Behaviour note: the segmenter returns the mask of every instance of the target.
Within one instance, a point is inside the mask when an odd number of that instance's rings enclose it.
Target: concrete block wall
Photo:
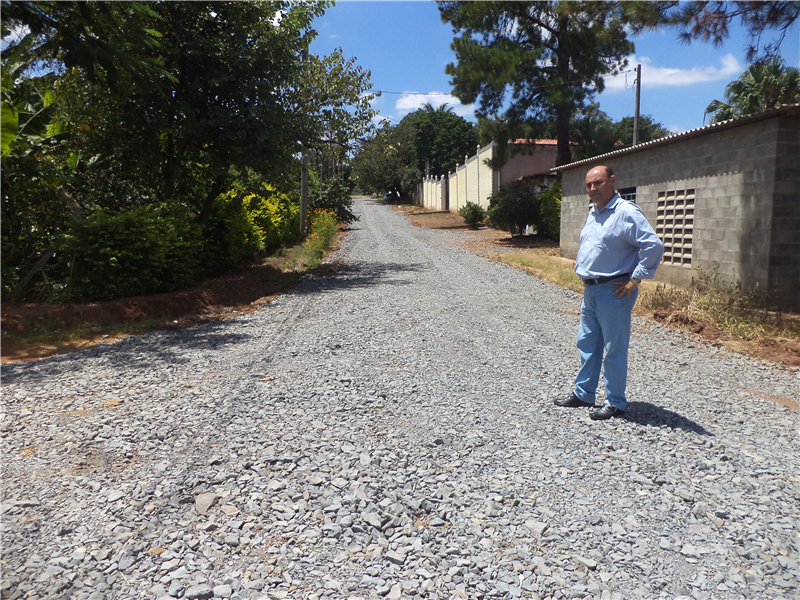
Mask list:
[[[773,192],[768,288],[780,306],[793,306],[800,307],[800,115],[778,119],[777,129],[775,173]]]
[[[719,275],[731,282],[740,281],[748,288],[757,285],[789,310],[800,310],[800,114],[789,117],[769,119],[690,138],[624,155],[604,158],[601,162],[614,170],[618,188],[637,187],[637,200],[651,224],[655,226],[658,191],[695,189],[694,237],[691,269],[661,264],[655,279],[685,285],[703,269],[718,268]],[[572,259],[577,255],[580,230],[585,222],[589,203],[584,188],[585,174],[593,164],[563,170],[561,254]]]
[[[468,202],[472,202],[477,203],[479,200],[479,192],[478,188],[479,180],[479,162],[477,156],[474,156],[465,163],[464,175],[465,173],[465,188],[464,205]]]
[[[467,203],[467,179],[466,167],[462,165],[456,169],[456,172],[450,177],[449,184],[449,208],[450,212],[456,212]]]
[[[484,209],[488,209],[491,195],[496,191],[495,186],[496,177],[494,172],[485,162],[493,157],[494,146],[490,144],[479,151],[477,156],[479,165],[479,182],[478,197],[476,203],[483,207]]]

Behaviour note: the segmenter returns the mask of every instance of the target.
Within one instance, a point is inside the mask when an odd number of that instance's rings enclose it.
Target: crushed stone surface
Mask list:
[[[773,399],[800,400],[800,373],[713,347],[649,321],[635,319],[630,360],[629,406],[623,418],[593,423],[584,409],[557,409],[552,399],[569,394],[579,360],[575,346],[581,297],[457,245],[458,233],[418,228],[383,204],[359,197],[354,208],[361,217],[332,259],[335,273],[322,278],[306,276],[296,289],[249,315],[178,331],[162,331],[71,354],[2,367],[2,450],[2,598],[68,598],[98,600],[117,598],[256,599],[422,598],[791,599],[800,598],[800,414]]]

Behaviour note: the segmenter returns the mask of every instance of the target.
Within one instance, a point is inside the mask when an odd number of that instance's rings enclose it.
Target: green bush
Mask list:
[[[540,215],[539,206],[536,200],[538,186],[527,184],[513,184],[510,186],[501,188],[498,192],[491,196],[488,214],[491,227],[508,231],[512,236],[516,233],[524,234],[526,226],[537,223]]]
[[[75,223],[66,237],[61,254],[68,261],[72,260],[71,293],[75,299],[83,301],[99,301],[146,294],[172,291],[193,281],[199,273],[200,238],[198,228],[192,224],[189,215],[180,210],[148,205],[117,213],[97,212],[80,223]]]
[[[308,214],[308,227],[310,232],[303,245],[302,252],[305,265],[310,268],[317,268],[321,263],[321,259],[330,248],[336,238],[338,230],[336,217],[332,211],[316,209]]]
[[[352,201],[349,184],[337,178],[332,178],[322,183],[314,171],[309,171],[309,201],[308,205],[309,213],[314,210],[327,210],[332,212],[338,222],[349,224],[360,219],[351,211]]]
[[[502,188],[491,197],[489,210],[487,211],[488,221],[491,227],[508,231],[513,235],[518,232],[521,236],[528,225],[533,226],[536,230],[537,234],[555,239],[560,237],[561,188],[560,183],[556,183],[549,189],[538,183],[516,183]]]
[[[256,256],[264,247],[264,234],[260,227],[256,225],[256,216],[246,208],[245,200],[237,190],[233,190],[219,196],[214,204],[210,215],[203,229],[203,263],[205,274],[212,275],[222,273]],[[266,221],[266,215],[260,215],[261,220]]]
[[[478,229],[479,224],[483,221],[486,216],[486,211],[479,205],[468,201],[465,206],[459,209],[459,215],[463,218],[470,229]]]
[[[538,196],[538,200],[540,204],[541,219],[537,227],[537,232],[542,235],[554,240],[560,240],[561,206],[562,189],[560,181],[556,181],[553,186],[548,189],[543,190]]]
[[[300,206],[285,194],[277,192],[270,186],[265,187],[266,195],[249,194],[245,197],[243,202],[254,223],[260,230],[263,235],[263,244],[265,249],[270,250],[277,248],[290,242],[299,236],[300,218]]]

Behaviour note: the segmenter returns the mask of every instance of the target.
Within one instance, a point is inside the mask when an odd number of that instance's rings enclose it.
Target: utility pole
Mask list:
[[[302,163],[301,186],[300,234],[301,239],[305,239],[306,235],[307,208],[308,206],[308,154],[306,146],[304,141],[302,152]],[[306,46],[303,51],[303,66],[306,66],[308,58],[308,47]]]
[[[640,109],[641,72],[641,64],[637,64],[636,74],[635,109],[633,139],[632,146],[638,145],[639,141],[639,131]]]

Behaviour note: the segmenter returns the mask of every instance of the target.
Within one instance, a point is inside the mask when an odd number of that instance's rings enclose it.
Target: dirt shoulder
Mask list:
[[[298,266],[300,247],[296,246],[282,256],[265,259],[262,263],[243,267],[222,276],[200,282],[185,290],[89,304],[19,304],[4,302],[2,306],[2,344],[0,356],[3,363],[32,360],[58,354],[64,354],[94,345],[116,341],[128,335],[141,334],[160,329],[178,329],[202,323],[221,320],[251,312],[291,290],[305,271]],[[311,272],[320,275],[330,272],[331,266],[323,266]],[[339,241],[348,233],[344,228],[339,235]]]
[[[483,253],[492,260],[499,260],[536,275],[536,269],[527,268],[511,261],[503,260],[503,255],[512,252],[545,255],[571,266],[571,260],[561,258],[557,242],[541,239],[536,236],[516,236],[512,238],[508,233],[483,227],[475,231],[469,230],[460,216],[452,213],[426,210],[413,206],[394,206],[395,210],[406,215],[415,226],[452,230],[468,231],[470,240],[462,243],[466,247]],[[800,367],[800,342],[797,338],[765,335],[756,340],[735,339],[711,323],[699,320],[695,317],[688,318],[676,309],[646,309],[638,305],[634,312],[639,316],[653,319],[672,328],[692,333],[714,345],[723,346],[732,351],[791,367]],[[796,323],[800,322],[800,315],[787,314],[783,317]]]

